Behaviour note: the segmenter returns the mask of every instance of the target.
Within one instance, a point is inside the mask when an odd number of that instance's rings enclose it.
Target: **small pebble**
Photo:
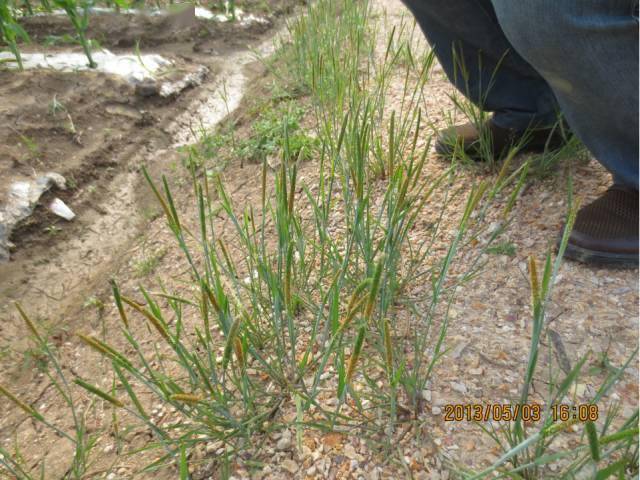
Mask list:
[[[289,430],[285,430],[282,435],[281,437],[276,444],[276,449],[280,451],[282,451],[290,449],[292,443],[291,440],[291,433]]]
[[[451,386],[453,390],[457,392],[462,394],[466,394],[467,392],[467,388],[465,384],[456,382],[451,382]]]
[[[292,473],[296,473],[298,470],[298,464],[289,458],[288,458],[284,460],[283,460],[281,465],[287,472]]]

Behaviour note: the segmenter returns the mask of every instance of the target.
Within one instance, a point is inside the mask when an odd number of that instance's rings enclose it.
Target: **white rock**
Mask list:
[[[467,388],[465,384],[456,382],[451,382],[451,386],[453,390],[457,392],[462,394],[466,394],[467,392]]]
[[[445,398],[441,396],[436,395],[433,399],[433,405],[436,406],[441,407],[447,404],[450,401]]]
[[[456,359],[460,358],[465,349],[469,346],[470,342],[462,342],[457,345],[452,353],[452,357]]]
[[[380,478],[380,472],[378,468],[379,467],[373,467],[375,468],[368,473],[368,479],[371,480],[379,480]]]
[[[586,387],[586,385],[581,383],[576,383],[578,384],[574,384],[570,389],[570,392],[572,396],[574,395],[579,397],[583,397],[585,393]]]
[[[291,441],[291,433],[289,430],[285,430],[282,434],[281,438],[278,441],[276,445],[276,449],[280,451],[288,450],[291,446],[292,442]]]
[[[342,453],[348,458],[352,460],[361,461],[363,460],[362,456],[358,454],[355,450],[354,446],[350,444],[346,444],[344,448]]]
[[[207,454],[213,454],[222,446],[222,442],[218,441],[214,442],[210,442],[206,444],[205,450]]]

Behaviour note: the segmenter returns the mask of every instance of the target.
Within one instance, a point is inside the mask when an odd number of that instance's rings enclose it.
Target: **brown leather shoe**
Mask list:
[[[567,141],[560,128],[545,128],[531,129],[525,132],[499,127],[489,120],[484,124],[484,133],[488,141],[483,149],[480,133],[476,127],[471,123],[451,127],[440,131],[437,136],[435,147],[436,152],[441,156],[450,159],[456,151],[460,154],[463,150],[469,157],[476,161],[491,158],[496,161],[503,159],[513,146],[519,145],[519,152],[540,152],[556,150],[562,147]]]
[[[565,252],[565,257],[582,262],[603,265],[638,266],[639,238],[638,232],[639,224],[639,200],[638,191],[627,187],[614,185],[601,196],[593,202],[579,210]]]

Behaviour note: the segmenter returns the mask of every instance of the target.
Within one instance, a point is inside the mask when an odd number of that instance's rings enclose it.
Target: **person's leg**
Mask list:
[[[511,0],[492,0],[503,31],[519,53],[536,69],[552,88],[570,127],[592,153],[613,175],[614,186],[597,200],[581,209],[576,219],[567,250],[568,257],[590,262],[630,264],[638,264],[638,149],[639,145],[638,96],[638,41],[637,0],[528,0],[522,3]]]
[[[541,75],[550,84],[572,130],[592,153],[613,175],[615,183],[638,189],[638,41],[637,0],[528,0],[524,2],[509,0],[492,0],[501,26],[507,37],[516,49]]]
[[[554,95],[545,81],[512,47],[502,31],[490,0],[402,0],[415,17],[447,75],[460,92],[486,111],[495,112],[492,121],[499,127],[521,131],[533,126],[553,126],[557,120],[558,108]],[[466,83],[461,71],[462,63],[468,75]],[[524,2],[512,1],[518,5]]]

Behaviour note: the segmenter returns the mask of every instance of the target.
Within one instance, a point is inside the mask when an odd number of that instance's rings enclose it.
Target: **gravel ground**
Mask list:
[[[232,465],[232,478],[273,479],[380,479],[385,478],[450,479],[444,463],[453,462],[469,466],[487,466],[501,453],[479,427],[470,422],[445,422],[443,416],[446,403],[479,404],[509,403],[518,397],[529,350],[532,328],[527,263],[530,255],[542,262],[548,248],[553,246],[566,214],[566,183],[569,172],[573,176],[574,192],[585,204],[607,188],[611,177],[594,161],[568,160],[546,179],[529,179],[513,210],[514,221],[500,241],[512,244],[512,255],[485,255],[483,272],[461,288],[450,310],[449,334],[445,342],[449,352],[439,363],[424,394],[428,407],[414,429],[399,429],[384,449],[375,440],[354,434],[305,431],[300,452],[295,445],[295,430],[283,429],[270,434],[259,459],[266,466],[256,470],[241,462]],[[549,364],[573,365],[586,353],[607,358],[612,365],[619,367],[638,345],[638,271],[600,269],[567,262],[562,265],[548,312],[550,327],[555,333],[553,345],[545,343],[541,351],[539,375],[534,381],[533,398],[543,400]],[[188,267],[177,249],[165,247],[174,244],[162,218],[150,223],[144,242],[124,256],[130,260],[117,274],[123,293],[133,292],[140,280],[135,275],[136,265],[151,252],[164,252],[153,275],[178,295],[189,293],[181,281]],[[418,146],[425,146],[432,129],[447,125],[450,117],[456,117],[450,97],[454,91],[437,64],[424,90],[424,107],[429,123]],[[249,164],[241,168],[231,164],[224,173],[224,181],[237,205],[258,204],[261,192],[260,166]],[[448,205],[441,229],[446,233],[433,251],[442,255],[458,224],[466,194],[479,177],[491,180],[493,175],[476,168],[463,169],[456,181],[463,192]],[[603,407],[611,400],[620,400],[623,414],[629,415],[638,404],[638,366],[634,361],[612,394],[600,403]],[[381,32],[380,52],[384,52],[385,33],[410,14],[398,0],[375,0],[374,8]],[[113,440],[105,436],[99,443],[103,458],[101,464],[117,463],[109,479],[129,478],[137,463],[124,458],[114,459]],[[83,331],[94,334],[118,324],[118,317],[105,288],[105,306],[96,319],[87,314]],[[577,383],[571,403],[587,403],[605,377],[594,367]],[[85,349],[69,344],[66,356],[82,374],[93,358]],[[461,251],[452,269],[452,276],[460,275],[477,256],[473,249]],[[299,184],[317,184],[316,164],[308,161],[299,170]],[[389,110],[400,107],[403,78],[395,77],[389,100]],[[26,421],[21,427],[22,434],[44,443],[53,439]],[[581,437],[581,427],[558,438],[553,448],[571,447]],[[416,239],[422,237],[435,212],[427,209],[410,235]],[[425,174],[438,175],[449,167],[430,152]],[[294,404],[284,404],[275,422],[283,424],[295,421]],[[173,412],[155,404],[152,413],[158,421],[169,422],[176,418]],[[498,198],[487,214],[487,222],[497,222],[506,198]],[[186,208],[184,218],[195,218],[192,199],[183,196],[177,200]],[[408,293],[415,298],[428,295],[429,285],[411,285]],[[221,445],[206,444],[197,455],[204,457],[220,452]],[[319,399],[329,407],[336,398],[329,380],[326,396]],[[418,30],[414,37],[416,52],[428,49]],[[398,319],[410,318],[410,312],[396,311]],[[217,219],[215,227],[224,232],[224,221]],[[194,478],[211,478],[205,470]],[[43,392],[39,401],[48,402],[48,394]],[[170,473],[154,478],[176,478]],[[445,200],[442,191],[433,198]],[[108,421],[108,411],[99,423]]]
[[[450,352],[437,367],[425,396],[431,399],[430,410],[422,419],[423,438],[419,441],[405,431],[398,432],[392,457],[376,453],[370,442],[350,435],[306,433],[302,452],[289,452],[291,432],[274,435],[274,463],[251,478],[281,478],[292,475],[296,478],[394,478],[445,479],[450,477],[442,462],[447,460],[467,466],[487,466],[501,453],[479,427],[470,422],[445,422],[443,416],[445,404],[480,404],[513,403],[519,395],[531,341],[531,312],[527,260],[532,255],[541,264],[548,249],[553,247],[564,222],[567,210],[567,175],[572,174],[575,195],[586,205],[610,186],[611,176],[593,159],[568,158],[547,178],[529,180],[513,211],[514,222],[499,241],[513,245],[513,255],[487,255],[482,273],[462,288],[451,309],[449,335],[446,342]],[[555,332],[553,344],[544,341],[537,375],[534,381],[533,400],[543,401],[549,362],[573,366],[585,353],[592,352],[591,359],[606,355],[612,365],[621,366],[638,344],[638,271],[602,269],[565,261],[561,267],[548,311],[549,328]],[[420,146],[424,146],[433,130],[464,119],[455,109],[450,97],[455,91],[437,63],[424,90],[424,107],[428,120]],[[380,29],[379,54],[383,56],[388,33],[394,25],[412,21],[409,12],[398,0],[376,0],[374,4],[374,16]],[[600,403],[601,408],[613,400],[620,400],[624,417],[631,415],[638,403],[638,367],[634,361],[612,394]],[[581,377],[569,402],[573,404],[588,403],[604,379],[601,373]],[[464,191],[449,207],[442,230],[454,232],[466,198]],[[400,109],[404,78],[398,74],[390,90],[388,111]],[[490,180],[496,176],[474,168],[464,170],[457,180],[457,184],[470,186],[480,177]],[[577,428],[554,441],[553,449],[570,447],[580,441],[582,428]],[[449,167],[431,152],[425,174],[437,176]],[[462,251],[451,273],[463,272],[477,255],[472,251]],[[501,208],[508,202],[506,197],[497,201],[488,214],[487,222],[498,221]],[[417,29],[413,35],[414,52],[419,55],[429,48]],[[421,237],[420,225],[426,225],[433,213],[426,211],[411,235],[416,238]],[[410,294],[416,298],[426,291],[423,285],[414,285]],[[307,168],[300,173],[313,185],[314,172]],[[291,410],[283,415],[293,420],[295,412]],[[239,470],[235,476],[242,478],[249,473]],[[448,245],[447,238],[442,238],[441,251]]]

